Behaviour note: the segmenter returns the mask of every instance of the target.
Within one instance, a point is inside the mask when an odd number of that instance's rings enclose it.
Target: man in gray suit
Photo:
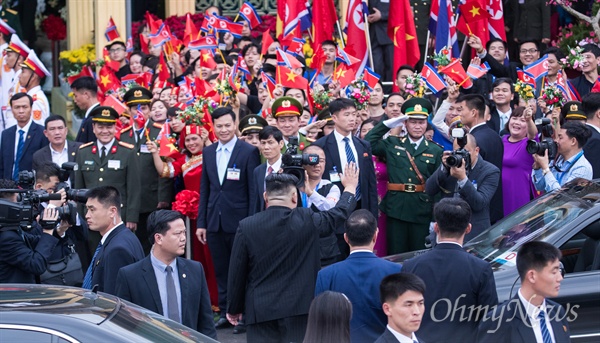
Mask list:
[[[442,163],[440,167],[426,182],[426,191],[431,197],[441,192],[443,197],[459,197],[465,200],[470,206],[472,210],[472,215],[471,220],[472,228],[471,232],[466,235],[464,241],[467,242],[491,226],[490,217],[490,202],[498,186],[500,175],[499,169],[492,164],[479,157],[479,148],[476,140],[474,136],[470,134],[466,134],[467,143],[464,147],[470,157],[470,166],[467,166],[464,160],[459,166],[453,166],[449,167],[447,161],[451,153],[446,151],[442,158]],[[460,148],[455,138],[454,146],[455,150]]]
[[[77,142],[67,141],[67,136],[68,130],[65,119],[61,115],[51,114],[45,121],[45,127],[44,134],[50,143],[37,151],[33,155],[33,169],[36,170],[42,165],[47,162],[52,162],[61,167],[64,162],[75,162],[77,152],[81,143]],[[69,179],[72,183],[74,180],[74,175],[71,175]]]

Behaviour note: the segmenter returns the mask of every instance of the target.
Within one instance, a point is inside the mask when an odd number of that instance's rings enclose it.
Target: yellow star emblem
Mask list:
[[[480,15],[480,11],[479,13],[480,8],[476,6],[473,6],[471,10],[469,11],[473,17],[477,17],[476,16]]]
[[[178,151],[176,150],[178,149],[174,146],[175,145],[171,143],[166,146],[169,148],[170,152]]]
[[[343,78],[345,76],[346,70],[342,68],[340,68],[336,73],[337,79]]]
[[[105,87],[110,83],[109,76],[107,75],[102,75],[101,78],[100,83]]]
[[[290,81],[295,82],[295,78],[297,77],[297,73],[296,75],[293,71],[291,71],[286,74],[287,78],[287,81]]]
[[[155,71],[160,72],[162,71],[162,64],[159,63],[157,66],[157,70]]]
[[[203,53],[205,54],[202,54],[202,61],[205,62],[209,60],[210,56],[211,55],[207,53]]]

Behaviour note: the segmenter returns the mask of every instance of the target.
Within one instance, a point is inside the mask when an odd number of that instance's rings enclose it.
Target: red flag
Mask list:
[[[208,50],[202,50],[199,59],[200,57],[200,62],[202,67],[205,67],[209,69],[214,70],[217,68],[217,64],[214,59],[212,53]]]
[[[217,93],[210,85],[208,82],[197,77],[194,80],[194,95],[206,98],[209,98],[213,96]]]
[[[183,43],[186,47],[192,41],[194,41],[198,36],[198,30],[195,25],[191,18],[191,14],[190,16],[189,12],[186,16],[186,21],[184,35],[183,39]]]
[[[356,75],[353,69],[350,67],[344,64],[340,63],[336,70],[334,72],[333,77],[333,81],[335,81],[339,82],[342,88],[347,86],[353,81],[356,79]]]
[[[318,75],[323,67],[325,62],[326,62],[326,57],[322,48],[321,45],[318,45],[314,52],[311,63],[310,68],[315,69],[317,75]]]
[[[208,111],[208,110],[205,106],[204,111],[204,115],[201,120],[204,124],[204,128],[207,129],[207,130],[209,134],[208,138],[212,141],[216,141],[216,136],[214,132],[214,127],[212,119],[212,117]]]
[[[457,7],[460,13],[456,27],[459,31],[468,36],[468,35],[473,34],[480,38],[484,47],[489,40],[488,22],[489,14],[487,11],[487,1],[483,0],[469,0]]]
[[[278,84],[280,84],[285,87],[289,88],[306,89],[308,85],[308,80],[301,76],[296,74],[290,69],[286,67],[282,66],[277,66],[277,75],[276,79]]]
[[[192,50],[205,50],[216,49],[217,47],[218,42],[215,36],[211,35],[207,35],[199,38],[188,43],[188,48]]]
[[[164,57],[164,53],[161,52],[159,59],[159,62],[157,68],[158,79],[161,81],[167,81],[170,77],[170,72],[167,64]]]
[[[275,80],[261,70],[261,78],[266,87],[269,92],[270,97],[273,98],[273,93],[276,87],[276,83]]]
[[[364,71],[363,80],[367,83],[369,88],[372,90],[376,85],[380,79],[380,76],[371,69],[369,67],[365,67]]]
[[[103,102],[102,101],[102,106],[106,106],[111,107],[116,110],[116,112],[120,115],[128,108],[112,94],[108,96],[107,96]]]
[[[600,77],[599,79],[595,81],[591,90],[591,93],[600,93]]]
[[[108,42],[110,42],[116,39],[119,39],[120,37],[119,33],[115,24],[111,16],[109,19],[105,32],[105,36]]]
[[[116,72],[117,71],[120,69],[120,63],[116,61],[114,61],[110,58],[108,50],[106,48],[103,48],[103,58],[106,66]]]
[[[492,37],[500,38],[504,41],[507,41],[506,36],[504,20],[503,3],[501,0],[494,0],[488,2],[487,10],[490,14],[490,18],[488,20],[488,28]]]
[[[147,11],[146,10],[145,17],[147,24],[147,26],[150,32],[156,32],[162,24],[162,20],[158,19],[153,19],[151,14]]]
[[[397,71],[401,65],[407,64],[413,66],[420,60],[420,52],[416,34],[413,13],[408,0],[391,0],[388,21],[388,35],[394,43],[394,61],[393,72]],[[394,85],[394,89],[397,90],[397,86]]]
[[[139,104],[137,105],[137,109],[134,115],[133,116],[133,120],[136,125],[134,126],[138,129],[144,128],[145,127],[146,119],[143,112],[142,113],[141,108]]]
[[[150,88],[150,86],[152,79],[153,74],[149,71],[146,72],[141,74],[136,78],[135,82],[142,86],[146,88]],[[163,88],[166,86],[167,82],[164,81],[162,82],[166,85],[160,88]],[[156,81],[160,83],[160,80]]]
[[[121,84],[119,79],[116,76],[113,70],[106,65],[101,68],[99,75],[99,79],[97,80],[98,86],[101,92],[104,93],[108,92],[110,90],[114,90],[118,89]]]
[[[333,0],[313,0],[312,10],[313,28],[313,44],[320,45],[324,40],[332,40],[335,24],[338,18]],[[297,1],[298,3],[302,3],[304,1]],[[410,7],[408,7],[409,11]]]
[[[87,65],[82,68],[81,72],[75,75],[68,77],[67,80],[69,84],[72,84],[76,79],[87,76],[90,77],[94,78],[94,75],[92,70],[91,67],[87,66]]]
[[[362,73],[367,63],[369,58],[367,41],[365,31],[365,25],[369,25],[364,20],[364,7],[361,0],[349,0],[346,22],[346,26],[348,41],[349,44],[351,41],[354,49],[354,56],[358,57],[360,64],[354,68],[359,76]]]
[[[274,41],[271,35],[271,33],[269,29],[267,29],[262,35],[262,40],[261,55],[263,56],[267,54],[268,54],[268,49],[269,47]]]
[[[143,53],[147,55],[150,54],[149,51],[149,43],[147,37],[143,34],[139,34],[140,42],[141,49]]]
[[[159,156],[164,157],[171,157],[177,154],[178,154],[178,150],[175,146],[173,142],[169,140],[168,134],[165,134],[161,135],[160,140]],[[170,124],[166,123],[162,125],[164,126],[170,126],[168,125]]]
[[[293,69],[298,68],[302,68],[305,66],[300,62],[291,54],[280,49],[277,49],[277,57],[278,65],[283,65],[287,67]]]
[[[469,77],[461,64],[459,59],[456,59],[439,71],[439,72],[447,75],[460,86],[464,88],[469,88],[473,85],[470,77]]]

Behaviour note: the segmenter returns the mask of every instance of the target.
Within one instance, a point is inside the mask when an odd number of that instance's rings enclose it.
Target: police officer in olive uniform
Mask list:
[[[119,141],[125,142],[134,146],[134,156],[139,167],[140,173],[138,177],[144,189],[143,195],[140,200],[139,217],[138,226],[136,231],[136,235],[140,241],[146,255],[149,253],[151,248],[150,235],[147,231],[147,219],[150,213],[160,208],[164,209],[168,209],[172,201],[173,193],[173,179],[169,178],[161,178],[154,166],[153,158],[146,145],[148,139],[155,141],[162,128],[162,124],[152,121],[145,112],[146,122],[144,128],[137,128],[133,126],[134,119],[132,125],[121,130]],[[148,109],[152,98],[152,94],[148,89],[141,87],[133,87],[126,92],[123,98],[125,103],[130,109],[131,117],[135,117],[137,109],[137,105],[143,106],[144,110]]]
[[[432,105],[427,99],[419,98],[411,98],[404,103],[402,107],[403,116],[385,120],[376,125],[366,136],[366,140],[370,142],[373,154],[386,159],[388,172],[388,190],[379,207],[387,216],[387,229],[388,253],[393,254],[423,249],[432,215],[434,199],[425,193],[425,185],[426,181],[440,165],[443,149],[432,142],[424,138],[428,117],[432,111]],[[408,134],[403,139],[392,135],[383,140],[384,135],[392,128],[402,125],[406,127]]]
[[[261,115],[250,114],[243,117],[240,121],[238,127],[240,134],[241,138],[248,143],[260,149],[260,141],[258,136],[260,131],[265,127],[268,126],[268,123]]]
[[[121,216],[128,228],[135,230],[138,220],[141,187],[138,166],[134,157],[134,145],[123,142],[118,142],[115,138],[115,124],[119,114],[113,108],[105,106],[98,106],[91,113],[93,131],[98,140],[81,145],[78,152],[76,160],[78,168],[75,172],[75,189],[90,189],[101,186],[112,186],[118,189],[122,200]],[[100,240],[100,235],[90,230],[88,243],[92,254]]]
[[[11,27],[15,30],[15,32],[19,37],[23,37],[20,19],[17,11],[11,9],[6,6],[6,1],[0,1],[0,19],[7,23]]]
[[[271,108],[273,116],[276,119],[286,117],[295,117],[299,124],[299,119],[303,112],[303,108],[299,101],[291,97],[284,96],[275,100]],[[297,131],[292,137],[298,137],[298,154],[306,147],[313,143],[302,134]],[[284,136],[284,145],[281,151],[283,155],[288,149],[289,138]],[[284,131],[280,126],[280,122],[278,119],[277,124],[278,128],[283,132]]]

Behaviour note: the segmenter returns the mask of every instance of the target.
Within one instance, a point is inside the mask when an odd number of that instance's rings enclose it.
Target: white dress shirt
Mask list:
[[[98,140],[97,139],[98,152],[98,156],[101,157],[102,155],[102,147],[105,147],[105,156],[109,156],[108,155],[112,146],[115,142],[115,138],[113,138],[109,143],[105,145],[103,144]]]
[[[28,132],[32,124],[33,120],[31,118],[28,123],[22,128],[17,125],[16,128],[15,136],[14,155],[15,160],[16,158],[17,150],[20,137],[19,131],[22,130],[24,131],[23,138],[24,142],[27,140]]]
[[[269,172],[268,171],[270,166],[272,169],[272,173],[276,173],[281,169],[282,161],[282,157],[280,153],[278,160],[274,163],[271,166],[268,161],[266,162],[267,166],[265,173],[265,179],[269,174]]]
[[[391,328],[389,324],[388,323],[387,328],[394,336],[398,341],[400,343],[413,343],[418,342],[418,340],[414,333],[412,333],[412,337],[408,337],[398,332]]]
[[[342,165],[342,173],[344,173],[347,162],[348,161],[346,153],[346,143],[343,139],[348,137],[348,142],[353,153],[356,162],[356,166],[358,169],[358,163],[359,159],[353,140],[352,134],[345,136],[341,135],[336,129],[333,133],[337,143],[340,156],[340,161]]]
[[[499,132],[503,130],[506,124],[507,123],[508,123],[510,116],[512,112],[512,109],[508,108],[510,109],[506,112],[502,112],[497,107],[496,109],[499,115],[500,121],[500,123]]]
[[[237,141],[237,137],[235,135],[230,141],[224,144],[220,140],[218,143],[217,150],[216,148],[217,153],[216,157],[217,167],[223,162],[225,166],[229,166],[229,161],[233,150]],[[220,175],[221,171],[219,171],[219,180],[221,185],[225,179],[227,171],[226,172],[227,167],[225,167],[225,170],[223,171],[223,175]],[[221,161],[221,157],[225,159],[224,161]],[[224,151],[227,150],[227,152]]]
[[[107,238],[110,234],[116,228],[122,224],[124,223],[121,221],[118,223],[104,234],[102,237],[100,242],[104,247],[105,242]]]
[[[531,324],[534,334],[536,338],[536,342],[543,343],[542,332],[541,333],[540,321],[538,318],[539,313],[544,310],[546,326],[548,329],[553,343],[557,341],[556,340],[552,329],[551,322],[549,317],[545,299],[542,303],[540,307],[538,307],[532,304],[526,299],[524,297],[520,289],[519,288],[518,295],[524,307]]]
[[[418,149],[424,138],[424,136],[423,136],[418,140],[413,140],[409,135],[408,137],[412,145],[413,142],[415,145],[415,150]]]
[[[67,143],[66,140],[63,149],[59,151],[54,150],[51,144],[49,144],[50,150],[51,152],[52,162],[56,164],[60,167],[63,163],[68,162],[68,150]]]

